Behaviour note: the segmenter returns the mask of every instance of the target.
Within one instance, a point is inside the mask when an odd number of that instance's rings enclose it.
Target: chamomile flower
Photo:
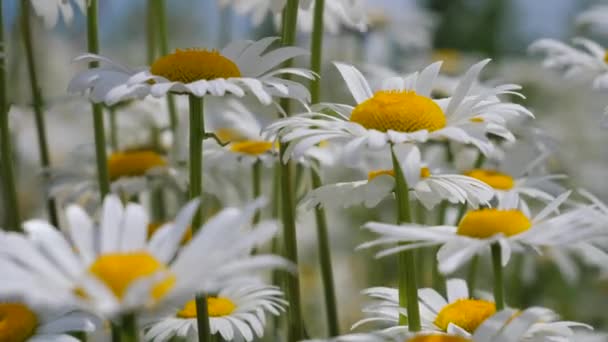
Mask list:
[[[488,330],[492,329],[492,325],[482,325],[489,319],[496,314],[496,307],[493,300],[477,299],[471,297],[465,281],[460,279],[449,279],[447,283],[447,299],[430,287],[418,290],[418,297],[420,305],[421,323],[423,331],[427,333],[432,332],[444,333],[478,341],[475,337],[481,335],[489,337],[493,335]],[[520,338],[510,337],[517,341],[541,341],[550,336],[555,339],[573,336],[575,328],[581,328],[592,329],[587,325],[578,322],[558,321],[558,316],[548,308],[534,307],[523,311],[536,316],[536,320],[525,326]],[[362,310],[371,316],[356,323],[353,328],[372,322],[386,322],[397,325],[400,315],[407,315],[407,309],[399,306],[398,290],[384,287],[378,287],[365,290],[362,292],[377,301]],[[512,315],[504,315],[507,319],[511,319],[516,312],[505,310]],[[495,327],[494,334],[500,334]]]
[[[131,68],[115,62],[108,58],[92,54],[85,54],[75,59],[76,62],[99,62],[102,66],[81,72],[72,79],[68,88],[69,92],[81,92],[90,91],[90,99],[95,102],[104,102],[109,105],[130,99],[141,99],[147,96],[162,97],[169,93],[182,94],[189,94],[199,97],[208,95],[219,96],[230,94],[240,97],[250,93],[264,104],[271,104],[273,97],[282,97],[291,98],[304,102],[309,101],[309,91],[299,83],[277,77],[283,75],[296,75],[311,79],[315,76],[309,70],[297,68],[275,68],[282,63],[292,58],[308,54],[307,51],[297,47],[282,47],[263,54],[278,38],[269,37],[256,41],[235,41],[220,51],[195,48],[177,50],[173,53],[159,58],[151,66],[143,68]]]
[[[467,203],[476,209],[480,204],[489,205],[488,201],[492,198],[494,193],[490,187],[481,182],[469,177],[456,174],[437,174],[422,162],[420,150],[415,145],[397,145],[394,150],[412,194],[418,200],[429,210],[441,201],[446,200],[452,203]],[[302,200],[310,209],[320,204],[324,206],[335,207],[339,206],[348,207],[359,204],[363,204],[367,207],[374,207],[383,199],[392,195],[395,185],[394,172],[392,168],[369,171],[367,180],[325,185],[313,190]]]
[[[336,64],[356,102],[356,107],[340,104],[320,104],[316,109],[321,111],[328,110],[335,112],[336,116],[320,113],[308,113],[284,119],[269,126],[267,133],[279,135],[282,141],[290,143],[292,155],[298,157],[308,148],[324,140],[345,140],[345,161],[352,163],[360,153],[361,148],[379,149],[390,144],[413,143],[421,143],[431,140],[449,140],[461,143],[474,145],[487,155],[494,147],[486,135],[489,132],[512,138],[503,126],[495,124],[504,121],[504,116],[531,115],[523,106],[502,102],[495,95],[515,92],[519,87],[515,85],[506,85],[497,87],[486,93],[472,95],[471,91],[473,83],[489,60],[485,60],[471,67],[463,77],[454,96],[446,99],[434,100],[429,97],[441,65],[440,62],[432,64],[419,73],[415,73],[404,78],[396,77],[386,79],[380,90],[374,93],[361,73],[352,66],[340,63]]]
[[[577,15],[575,22],[577,26],[582,27],[589,28],[594,31],[596,30],[604,33],[608,32],[608,27],[606,23],[608,16],[608,7],[604,4],[599,4],[593,6]]]
[[[69,335],[70,333],[79,332],[90,332],[95,330],[97,321],[94,317],[88,314],[64,307],[48,307],[43,305],[27,302],[8,296],[2,296],[0,299],[0,341],[14,342],[46,342],[50,341],[63,342],[75,342],[79,340]]]
[[[503,201],[498,208],[490,208],[468,211],[457,226],[434,226],[428,227],[409,224],[400,226],[374,222],[365,224],[365,228],[380,235],[378,239],[362,244],[359,248],[367,248],[379,245],[388,247],[376,255],[380,257],[390,255],[406,250],[431,246],[441,246],[437,255],[440,271],[445,274],[453,272],[477,254],[481,254],[493,244],[497,243],[501,245],[503,266],[507,265],[512,252],[520,252],[531,250],[541,253],[543,247],[565,247],[607,236],[608,230],[602,228],[601,223],[606,221],[592,206],[584,206],[561,213],[555,213],[568,198],[570,191],[559,196],[533,217],[528,216],[517,208],[517,201],[513,199]],[[408,242],[407,245],[393,246],[402,242]]]
[[[264,326],[266,322],[266,312],[276,316],[280,315],[285,309],[287,302],[283,299],[281,290],[276,287],[251,283],[249,284],[236,284],[225,287],[215,294],[207,297],[211,333],[221,335],[222,339],[226,341],[238,340],[253,341],[256,337],[261,338],[264,333]],[[198,341],[198,335],[196,315],[196,306],[194,300],[191,300],[169,317],[150,324],[145,336],[146,340],[154,342],[162,342],[167,341],[176,336],[184,338],[188,341]]]
[[[84,14],[86,11],[86,0],[31,0],[31,3],[37,15],[43,17],[45,25],[48,29],[55,27],[59,20],[59,17],[62,17],[66,24],[70,24],[72,22],[74,15],[74,6]]]
[[[124,313],[147,314],[178,306],[200,292],[214,292],[229,279],[237,276],[241,277],[256,269],[286,266],[284,259],[270,255],[248,256],[253,247],[270,239],[276,231],[276,224],[264,221],[255,227],[251,227],[251,219],[262,203],[258,201],[242,209],[232,208],[225,209],[208,220],[188,243],[181,247],[182,238],[198,206],[198,201],[192,201],[178,214],[174,222],[159,228],[148,241],[148,216],[143,207],[132,203],[125,207],[116,196],[107,196],[104,201],[99,226],[95,226],[93,221],[81,207],[71,205],[66,210],[67,225],[66,236],[48,223],[40,220],[27,221],[24,225],[27,236],[8,232],[0,236],[1,261],[13,265],[17,272],[6,273],[1,278],[0,294],[6,291],[24,291],[23,296],[42,296],[27,290],[32,286],[18,285],[31,283],[42,284],[54,294],[46,300],[60,300],[87,308],[105,318],[112,319]]]

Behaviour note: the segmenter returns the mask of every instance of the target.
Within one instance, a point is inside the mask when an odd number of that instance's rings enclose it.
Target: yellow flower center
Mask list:
[[[479,209],[481,210],[469,211],[461,220],[457,230],[457,234],[477,238],[488,238],[496,234],[501,233],[507,236],[511,236],[519,234],[528,230],[532,225],[531,221],[520,211],[515,209],[511,210],[487,209]]]
[[[27,306],[19,303],[0,303],[0,342],[19,342],[26,341],[34,335],[38,323],[38,319],[35,313],[30,310]]]
[[[482,123],[486,121],[481,117],[472,117],[474,118],[470,118],[469,121],[475,123]]]
[[[245,140],[247,141],[242,141],[230,144],[230,150],[234,152],[256,156],[260,155],[269,151],[274,147],[272,142],[265,141]]]
[[[388,175],[392,177],[394,177],[394,170],[392,169],[380,169],[382,170],[378,170],[370,171],[368,174],[368,181],[370,181],[379,176],[384,175]],[[422,167],[420,171],[420,177],[422,178],[426,178],[431,176],[431,173],[428,167]]]
[[[608,51],[607,51],[604,56],[604,62],[608,64]]]
[[[442,110],[432,99],[418,95],[412,91],[378,91],[372,97],[356,106],[352,112],[350,121],[357,123],[368,129],[372,129],[383,132],[390,130],[401,132],[413,132],[423,130],[434,131],[442,128],[446,126],[446,118]]]
[[[465,173],[465,175],[476,179],[487,184],[491,187],[498,190],[509,190],[513,188],[515,184],[514,179],[508,175],[495,170],[474,169]]]
[[[496,311],[495,303],[483,300],[469,299],[461,299],[445,306],[438,314],[434,322],[435,325],[444,331],[447,331],[448,325],[451,323],[456,325],[472,334],[487,318],[493,315]]]
[[[93,274],[109,288],[117,298],[122,299],[128,289],[134,282],[166,270],[166,266],[147,252],[135,252],[133,253],[112,253],[101,255],[97,259],[89,268],[89,272]],[[175,283],[175,276],[169,275],[164,279],[159,281],[152,289],[152,298],[156,300],[161,298],[172,288]]]
[[[246,140],[244,136],[236,130],[231,128],[219,128],[215,130],[215,134],[222,143],[224,144],[232,142],[241,141]]]
[[[135,151],[114,152],[108,159],[108,171],[110,180],[113,181],[122,177],[126,177],[141,176],[146,174],[146,172],[155,167],[167,166],[166,160],[159,154],[155,152],[147,150],[133,150]]]
[[[407,342],[472,342],[472,340],[464,338],[459,336],[455,336],[440,334],[432,334],[428,335],[419,335],[407,340]]]
[[[228,79],[226,78],[240,77],[241,73],[238,67],[234,62],[220,54],[217,50],[209,50],[192,48],[183,50],[177,49],[174,53],[161,57],[154,62],[150,68],[150,72],[155,75],[163,77],[173,82],[190,83],[202,80],[211,80],[221,78]]]
[[[236,304],[233,303],[230,299],[223,297],[207,297],[208,313],[209,317],[221,317],[230,315],[236,308]],[[181,318],[196,318],[197,316],[196,304],[194,300],[190,300],[176,315]]]
[[[164,222],[152,222],[148,224],[148,239],[150,239],[154,234],[161,226],[165,224]],[[184,245],[189,242],[192,238],[192,230],[190,226],[185,232],[180,244]]]

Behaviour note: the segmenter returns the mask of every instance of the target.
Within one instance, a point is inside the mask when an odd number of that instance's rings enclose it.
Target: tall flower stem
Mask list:
[[[133,314],[128,314],[123,316],[121,320],[120,333],[120,342],[139,342],[139,329],[138,329],[136,316]]]
[[[505,291],[503,275],[502,259],[501,252],[501,245],[497,242],[491,246],[492,262],[494,277],[494,298],[496,306],[496,310],[499,311],[503,310],[505,307]]]
[[[2,174],[2,185],[4,192],[5,215],[7,216],[6,228],[10,230],[20,231],[20,219],[18,201],[14,175],[11,142],[11,138],[9,126],[9,114],[6,93],[6,65],[4,49],[4,36],[2,3],[0,3],[0,145],[2,162],[1,166]]]
[[[159,46],[161,55],[169,55],[169,49],[167,27],[166,5],[164,0],[151,0],[154,6],[154,13],[158,19],[157,23],[158,29]],[[167,102],[169,114],[170,126],[172,132],[175,138],[177,133],[178,123],[178,117],[174,97],[171,95],[167,95]]]
[[[41,167],[46,171],[50,166],[50,155],[48,145],[46,130],[46,125],[43,110],[43,98],[36,71],[34,55],[34,49],[32,41],[32,35],[30,23],[31,11],[31,5],[29,0],[23,0],[21,4],[21,12],[22,36],[25,49],[27,66],[29,75],[36,129],[38,138],[38,143]],[[47,209],[50,221],[54,226],[58,226],[58,220],[56,206],[54,199],[50,197],[47,200]]]
[[[110,123],[109,122],[110,128],[110,146],[113,152],[114,152],[118,151],[119,147],[118,140],[118,135],[117,116],[116,109],[112,107],[108,108],[108,115]]]
[[[399,291],[399,306],[407,308],[407,318],[400,315],[399,324],[403,325],[407,324],[409,331],[414,332],[420,331],[421,325],[417,289],[417,275],[414,251],[403,251],[398,256],[398,271],[399,277],[398,281]],[[409,192],[408,185],[398,160],[393,149],[391,149],[392,159],[396,183],[395,190],[397,202],[397,224],[411,222],[411,215],[409,205]]]
[[[96,156],[98,179],[99,187],[102,198],[109,193],[110,187],[107,165],[106,144],[103,111],[100,104],[92,104]],[[95,54],[99,54],[98,19],[98,0],[90,0],[87,12],[87,38],[88,52]],[[98,62],[91,62],[88,67],[93,68],[97,66]]]
[[[254,200],[261,196],[262,191],[261,190],[261,173],[262,163],[260,160],[256,160],[252,166],[252,196]],[[261,211],[257,210],[253,218],[253,225],[259,223],[261,216]]]
[[[292,172],[291,163],[283,163],[284,152],[288,145],[281,143],[280,150],[281,165],[280,169],[281,183],[282,219],[284,231],[283,236],[284,241],[283,245],[284,251],[284,256],[290,261],[297,265],[298,263],[298,255],[296,234],[295,213],[295,203],[293,195]],[[301,301],[299,280],[296,275],[287,275],[285,279],[287,299],[289,303],[288,312],[288,342],[294,342],[304,339],[303,319],[301,308]],[[299,0],[288,0],[283,13],[282,34],[282,45],[287,46],[294,45],[296,36],[297,15],[299,4]],[[282,104],[285,112],[289,114],[290,110],[289,101],[285,100]],[[290,63],[286,63],[288,67]]]
[[[204,102],[203,98],[189,95],[190,116],[189,149],[190,147],[189,170],[189,199],[201,198],[202,193],[202,169],[203,165],[202,144],[205,130],[204,123]],[[198,336],[200,342],[207,342],[211,341],[211,337],[206,297],[203,295],[198,295],[195,300],[196,302],[197,314]],[[192,229],[195,231],[199,229],[202,221],[201,210],[199,209],[193,218]]]

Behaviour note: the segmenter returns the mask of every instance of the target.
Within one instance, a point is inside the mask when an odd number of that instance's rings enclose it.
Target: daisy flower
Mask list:
[[[568,198],[571,192],[566,192],[547,204],[545,208],[531,218],[517,208],[517,201],[513,198],[501,202],[501,207],[480,209],[467,212],[457,226],[433,226],[429,227],[409,224],[401,226],[374,222],[365,224],[365,228],[380,235],[378,239],[363,244],[358,248],[367,248],[379,245],[389,246],[377,254],[378,258],[406,250],[431,246],[441,246],[437,255],[440,271],[445,274],[452,273],[474,256],[482,253],[495,244],[501,245],[501,258],[503,267],[507,264],[512,252],[519,252],[530,250],[541,252],[543,247],[565,247],[607,236],[608,231],[600,226],[605,220],[594,207],[584,206],[561,213],[556,213],[558,209]],[[407,241],[408,245],[393,245]]]
[[[105,198],[98,227],[81,207],[73,205],[66,209],[67,228],[64,234],[43,220],[29,220],[23,225],[27,236],[14,233],[6,233],[0,236],[0,259],[5,263],[11,263],[18,272],[5,273],[0,280],[0,293],[9,290],[14,292],[23,289],[23,296],[42,296],[27,290],[29,283],[43,284],[53,295],[45,300],[60,300],[87,308],[105,318],[111,319],[126,313],[139,314],[179,306],[199,292],[211,293],[219,290],[219,286],[235,276],[241,277],[256,269],[287,266],[286,262],[281,258],[270,255],[248,256],[252,248],[270,239],[276,231],[276,225],[272,222],[263,222],[253,228],[250,223],[253,216],[262,204],[259,200],[242,209],[232,208],[224,209],[205,223],[186,245],[181,246],[182,239],[198,206],[198,201],[193,201],[181,210],[173,223],[166,224],[155,232],[148,241],[148,215],[142,206],[132,203],[125,207],[117,197],[110,195]]]
[[[0,341],[45,342],[51,341],[64,342],[76,342],[80,341],[68,334],[78,332],[93,332],[96,328],[96,319],[88,314],[66,308],[53,308],[38,304],[27,303],[21,300],[4,296],[3,295],[0,299],[0,315],[1,319],[0,330]]]
[[[31,3],[37,15],[43,17],[45,25],[48,29],[55,27],[59,20],[60,15],[67,24],[72,22],[74,15],[74,3],[78,10],[84,14],[86,11],[86,0],[31,0]]]
[[[488,201],[492,198],[494,193],[490,187],[481,182],[469,177],[456,174],[439,174],[432,170],[422,162],[420,151],[415,145],[399,145],[395,147],[395,152],[411,192],[427,209],[432,209],[435,205],[444,200],[454,203],[468,203],[476,209],[480,204],[489,205]],[[375,207],[381,200],[392,195],[395,185],[394,172],[392,168],[369,171],[367,180],[325,185],[311,191],[302,201],[308,208],[312,208],[320,204],[331,207],[341,206],[346,207],[362,204],[369,208]]]
[[[484,325],[486,321],[496,314],[496,307],[493,300],[476,299],[471,297],[465,281],[460,279],[449,279],[447,283],[447,299],[430,287],[418,290],[418,298],[420,306],[422,330],[427,333],[432,332],[444,333],[478,341],[475,335],[492,336],[488,330],[497,328],[492,324]],[[574,328],[580,328],[593,329],[589,326],[581,323],[568,321],[558,321],[558,316],[548,308],[534,307],[523,311],[534,315],[536,319],[528,324],[522,334],[521,338],[513,339],[519,341],[546,341],[543,339],[549,336],[555,339],[569,337],[574,335]],[[362,291],[376,301],[363,309],[365,313],[373,315],[356,323],[353,328],[371,322],[386,322],[397,325],[400,315],[407,315],[406,309],[399,306],[398,290],[384,287],[375,287]],[[516,312],[507,309],[502,315],[511,320]],[[501,334],[495,330],[493,334]]]
[[[584,11],[577,15],[575,20],[575,24],[580,27],[587,27],[604,33],[608,32],[608,27],[606,23],[608,19],[608,6],[604,4],[597,4]]]
[[[261,338],[264,333],[264,326],[266,322],[266,312],[278,317],[288,303],[283,299],[283,294],[277,287],[257,284],[244,284],[240,283],[225,287],[215,294],[207,297],[208,309],[210,320],[210,327],[212,334],[220,334],[223,340],[227,341],[238,340],[253,341],[256,337]],[[184,338],[188,341],[198,341],[198,334],[196,316],[196,306],[194,300],[191,300],[171,316],[150,324],[145,334],[145,339],[154,342],[162,342],[167,341],[176,336]]]
[[[340,104],[321,104],[314,109],[320,111],[329,110],[337,114],[309,113],[284,119],[269,126],[267,130],[269,134],[279,135],[282,141],[290,144],[288,157],[292,154],[298,158],[307,148],[315,145],[321,141],[337,139],[346,141],[345,150],[345,161],[352,164],[363,148],[379,149],[390,144],[413,143],[421,143],[431,140],[449,140],[465,144],[473,144],[486,155],[493,149],[492,144],[486,136],[488,132],[496,134],[494,127],[498,126],[504,131],[504,127],[493,123],[504,121],[504,116],[532,114],[520,105],[501,102],[495,95],[515,92],[520,86],[512,85],[499,86],[487,93],[472,95],[471,91],[473,83],[489,60],[485,60],[471,67],[463,77],[454,96],[446,99],[434,100],[429,97],[441,65],[440,62],[432,64],[419,73],[415,73],[404,78],[394,77],[386,79],[380,90],[374,93],[361,73],[352,66],[340,63],[336,64],[356,102],[356,107]],[[512,137],[506,132],[499,133],[507,138]]]
[[[309,54],[306,50],[296,47],[283,47],[264,53],[278,38],[270,37],[257,41],[235,41],[220,51],[195,48],[177,50],[173,53],[159,58],[151,66],[143,68],[131,68],[115,62],[108,58],[92,54],[85,54],[75,59],[76,62],[99,62],[102,66],[80,72],[70,81],[68,92],[83,92],[90,91],[90,99],[95,102],[104,102],[109,105],[130,99],[141,99],[147,96],[162,97],[168,93],[189,94],[199,97],[207,95],[220,96],[231,94],[241,97],[247,94],[251,94],[264,104],[271,104],[273,96],[291,98],[304,102],[309,101],[310,95],[306,87],[298,83],[277,77],[283,75],[297,75],[310,79],[314,77],[313,73],[305,69],[295,68],[275,68],[284,62],[292,58]]]

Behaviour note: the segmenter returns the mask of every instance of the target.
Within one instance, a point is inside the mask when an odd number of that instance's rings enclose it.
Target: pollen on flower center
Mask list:
[[[19,341],[27,341],[30,337],[34,335],[38,323],[38,319],[35,313],[26,306],[19,303],[0,303],[0,342]]]
[[[407,342],[472,342],[472,340],[463,337],[450,335],[440,334],[430,334],[428,335],[419,335],[407,340]]]
[[[110,180],[113,181],[122,177],[126,177],[141,176],[146,174],[146,172],[155,167],[167,166],[166,160],[159,154],[153,151],[145,150],[134,150],[132,151],[116,152],[109,156],[107,164],[108,164],[108,171]]]
[[[230,299],[223,297],[207,297],[207,305],[208,313],[209,317],[221,317],[230,315],[236,308],[236,304],[233,303]],[[194,300],[190,300],[192,301],[187,302],[182,309],[178,311],[177,316],[183,318],[196,318],[197,316],[196,304]]]
[[[273,147],[273,143],[266,141],[247,140],[245,141],[235,142],[230,145],[230,150],[234,152],[256,156],[264,153],[270,151]]]
[[[483,300],[469,299],[460,299],[443,307],[437,316],[434,322],[435,325],[444,331],[447,331],[448,325],[451,323],[471,333],[472,333],[488,318],[493,315],[496,311],[495,303]]]
[[[211,80],[221,78],[225,79],[227,78],[240,77],[241,73],[237,65],[233,61],[222,55],[217,50],[193,49],[178,49],[173,53],[159,58],[151,65],[150,72],[155,75],[163,77],[173,82],[190,83],[202,80]]]
[[[357,123],[368,129],[372,129],[384,132],[391,130],[401,132],[413,132],[423,130],[434,131],[442,128],[446,126],[446,118],[441,108],[430,98],[418,95],[413,91],[378,91],[372,97],[356,106],[352,112],[350,121]]]
[[[145,252],[135,252],[133,253],[110,253],[99,256],[89,268],[89,272],[93,274],[109,288],[117,298],[122,299],[128,289],[134,282],[167,270],[166,266],[149,253]],[[163,297],[173,286],[175,282],[175,277],[168,274],[165,278],[160,280],[152,289],[152,298],[157,300]]]
[[[514,179],[508,175],[495,170],[475,169],[465,172],[465,175],[476,179],[487,184],[491,187],[498,190],[509,190],[513,188],[515,184]]]
[[[532,225],[531,221],[519,210],[480,209],[480,210],[471,211],[466,214],[460,222],[457,230],[457,234],[478,238],[488,238],[500,233],[506,236],[511,236],[519,234],[528,230]]]

